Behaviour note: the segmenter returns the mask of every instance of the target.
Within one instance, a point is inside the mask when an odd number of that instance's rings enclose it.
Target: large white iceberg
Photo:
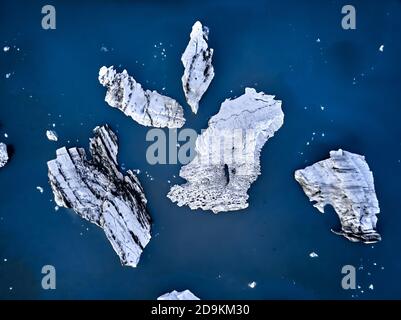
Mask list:
[[[211,210],[215,213],[226,211],[239,210],[248,207],[248,196],[247,191],[260,173],[260,151],[269,138],[273,137],[275,133],[284,123],[284,114],[281,108],[281,101],[275,100],[273,96],[257,91],[252,88],[246,88],[243,95],[233,100],[228,99],[223,102],[219,112],[209,120],[208,127],[197,139],[195,148],[196,156],[189,164],[182,167],[180,171],[180,176],[188,181],[184,185],[174,185],[168,194],[169,198],[180,206],[187,205],[192,209]]]

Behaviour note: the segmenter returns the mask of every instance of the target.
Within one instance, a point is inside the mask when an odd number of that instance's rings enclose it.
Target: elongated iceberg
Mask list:
[[[9,157],[8,156],[7,148],[6,144],[2,143],[0,143],[0,168],[6,165],[8,161]]]
[[[201,300],[193,294],[190,290],[186,290],[181,292],[174,290],[174,291],[164,294],[156,299],[159,300]]]
[[[361,241],[365,243],[373,243],[381,240],[380,234],[376,231],[377,215],[380,211],[378,200],[375,191],[373,175],[363,156],[345,151],[341,150],[330,152],[330,158],[316,163],[304,169],[295,171],[295,178],[301,185],[305,193],[311,201],[315,202],[314,207],[323,213],[326,205],[331,205],[336,212],[340,220],[342,226],[341,231],[332,231],[354,242]]]
[[[281,101],[275,100],[273,96],[257,91],[252,88],[246,88],[243,95],[233,100],[228,99],[223,102],[219,112],[209,120],[208,127],[197,139],[195,148],[196,154],[194,159],[188,164],[182,167],[180,171],[180,176],[188,181],[184,184],[173,186],[167,196],[179,206],[187,205],[192,209],[210,210],[216,212],[239,210],[248,207],[247,201],[248,197],[247,191],[260,173],[260,151],[269,138],[273,137],[275,133],[284,123],[284,114],[281,108]]]
[[[209,48],[207,43],[208,39],[209,29],[201,24],[198,20],[193,26],[188,45],[182,56],[181,60],[184,66],[184,73],[182,77],[182,83],[184,92],[188,103],[195,114],[198,112],[199,102],[209,86],[214,76],[214,69],[212,63],[213,49]]]
[[[137,122],[145,126],[179,128],[183,126],[185,122],[182,106],[175,100],[169,97],[162,95],[155,91],[144,90],[140,84],[135,81],[133,77],[129,76],[126,70],[121,73],[117,73],[113,66],[108,68],[104,66],[99,70],[99,81],[107,90],[105,101],[112,107],[119,109],[126,115],[130,117]]]
[[[147,211],[145,194],[137,177],[129,170],[125,176],[118,170],[117,154],[118,152],[117,137],[107,125],[94,128],[94,137],[90,139],[90,152],[93,159],[87,160],[84,148],[63,148],[57,149],[57,158],[48,162],[48,175],[57,205],[61,207],[72,208],[78,215],[102,228],[115,251],[118,255],[123,265],[136,267],[143,250],[150,240],[151,219]]]

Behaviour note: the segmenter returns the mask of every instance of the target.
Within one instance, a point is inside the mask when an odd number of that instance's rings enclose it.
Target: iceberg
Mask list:
[[[72,148],[68,149],[64,147],[57,150],[57,157],[47,163],[49,180],[57,206],[73,209],[78,215],[102,228],[116,253],[120,258],[122,265],[136,267],[142,252],[151,238],[151,220],[146,207],[147,201],[142,186],[134,173],[130,169],[124,176],[118,169],[117,155],[118,151],[117,137],[107,125],[94,128],[94,137],[90,139],[90,152],[92,159],[88,161],[84,148]]]
[[[195,150],[196,154],[194,159],[188,164],[182,167],[180,171],[180,176],[188,181],[184,184],[173,186],[167,196],[179,206],[187,205],[192,209],[212,210],[214,213],[244,209],[248,207],[247,201],[248,197],[247,191],[260,173],[260,152],[264,145],[284,123],[284,114],[281,108],[281,101],[273,99],[276,97],[257,91],[252,88],[246,88],[243,95],[233,100],[228,99],[223,102],[219,112],[209,120],[208,127],[196,140]]]
[[[295,178],[301,186],[311,202],[315,202],[314,206],[323,214],[326,205],[331,205],[339,217],[341,225],[341,231],[332,231],[335,233],[343,236],[349,240],[354,242],[361,241],[365,243],[373,243],[381,240],[380,234],[376,231],[377,215],[380,211],[378,200],[375,191],[373,174],[365,160],[364,156],[345,151],[341,150],[330,152],[330,158],[316,163],[304,169],[295,171]]]
[[[201,24],[198,20],[193,26],[188,45],[182,56],[181,60],[184,67],[184,73],[182,77],[182,84],[186,99],[192,110],[196,114],[199,106],[199,102],[209,86],[214,76],[214,69],[212,63],[213,49],[209,48],[207,43],[208,39],[209,29]]]
[[[98,80],[107,90],[105,100],[110,106],[120,110],[125,114],[140,124],[146,126],[158,127],[179,128],[183,126],[185,122],[182,106],[175,100],[169,97],[162,95],[155,91],[144,90],[141,85],[135,81],[133,77],[129,76],[126,70],[121,73],[117,73],[113,66],[108,68],[104,66],[100,68]]]

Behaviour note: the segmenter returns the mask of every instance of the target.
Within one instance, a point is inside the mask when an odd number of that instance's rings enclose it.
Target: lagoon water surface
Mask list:
[[[342,30],[341,25],[343,1],[250,0],[246,1],[52,1],[57,13],[57,30],[42,30],[41,3],[36,1],[2,1],[0,5],[0,49],[9,45],[10,51],[0,50],[0,140],[8,144],[12,153],[10,161],[0,172],[0,299],[154,299],[167,291],[189,289],[202,299],[348,299],[401,298],[401,218],[399,206],[401,167],[401,38],[401,1],[353,1],[357,15],[357,30]],[[203,129],[225,99],[241,95],[247,85],[275,96],[284,102],[285,124],[264,147],[261,158],[262,174],[250,189],[249,208],[238,212],[215,214],[176,206],[166,196],[171,184],[184,182],[178,175],[180,165],[149,165],[146,161],[146,149],[151,144],[144,139],[149,128],[141,126],[104,102],[105,91],[96,78],[101,65],[113,65],[120,69],[126,68],[144,87],[157,90],[178,100],[185,108],[186,128]],[[107,122],[119,136],[119,161],[125,169],[141,169],[139,176],[146,192],[153,222],[152,239],[146,248],[137,269],[122,266],[101,229],[83,220],[70,210],[61,208],[57,211],[47,179],[47,161],[54,158],[56,149],[63,146],[87,147],[94,127]],[[383,241],[373,245],[353,243],[329,231],[339,227],[339,221],[331,207],[322,216],[310,203],[293,177],[295,170],[328,157],[329,151],[340,148],[364,155],[374,175],[381,212],[377,226]],[[197,115],[193,115],[186,103],[181,86],[182,67],[180,57],[188,42],[191,26],[198,19],[210,28],[209,43],[215,50],[213,59],[216,75],[202,101]],[[57,290],[43,290],[41,268],[45,265],[54,265],[57,273]],[[355,290],[342,290],[341,267],[352,264],[357,269]],[[44,133],[54,125],[59,137],[58,142],[48,141]],[[37,185],[44,188],[43,195],[36,189]],[[311,259],[311,251],[319,256]],[[255,281],[254,289],[247,285]]]

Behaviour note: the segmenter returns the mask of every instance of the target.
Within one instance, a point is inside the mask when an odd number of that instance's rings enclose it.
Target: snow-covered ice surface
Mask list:
[[[260,151],[269,138],[273,137],[275,133],[284,124],[284,114],[281,108],[281,101],[275,100],[273,96],[257,91],[252,88],[246,88],[243,95],[233,100],[228,99],[223,102],[219,112],[209,120],[208,127],[196,140],[196,156],[189,164],[182,167],[180,171],[180,176],[188,181],[186,184],[173,186],[168,194],[169,198],[179,206],[187,205],[192,209],[212,210],[214,213],[244,209],[248,207],[248,189],[260,173]]]
[[[104,66],[99,69],[99,81],[107,90],[105,101],[112,107],[119,109],[126,115],[130,117],[137,122],[145,126],[179,128],[184,125],[185,120],[182,106],[175,100],[169,97],[162,95],[155,91],[144,90],[141,85],[135,81],[133,77],[129,76],[126,70],[118,74],[112,65],[108,68]]]
[[[174,291],[164,294],[156,299],[159,300],[201,300],[193,294],[190,290],[186,290],[181,292],[174,290]]]
[[[61,207],[72,208],[78,215],[102,228],[114,249],[119,256],[122,264],[134,267],[138,264],[141,253],[150,240],[151,219],[147,211],[145,194],[138,179],[131,170],[124,176],[118,169],[117,156],[118,150],[117,137],[107,125],[94,129],[94,137],[90,139],[90,152],[93,158],[89,161],[83,148],[61,148],[57,150],[57,158],[48,162],[48,176],[54,195],[56,204]]]
[[[381,240],[381,236],[376,229],[377,218],[376,216],[380,211],[378,200],[375,191],[373,175],[363,156],[345,151],[341,150],[330,152],[330,158],[316,163],[304,169],[295,171],[295,179],[299,182],[310,201],[315,202],[314,206],[323,214],[325,205],[331,205],[336,212],[341,222],[342,230],[334,233],[341,235],[354,242],[359,241],[367,243],[373,243]]]
[[[197,21],[193,26],[188,45],[182,56],[181,60],[185,68],[182,80],[183,89],[188,103],[195,114],[198,112],[199,102],[209,86],[214,76],[214,69],[212,63],[213,49],[208,47],[208,40],[209,30],[206,26],[202,26],[201,22]]]

